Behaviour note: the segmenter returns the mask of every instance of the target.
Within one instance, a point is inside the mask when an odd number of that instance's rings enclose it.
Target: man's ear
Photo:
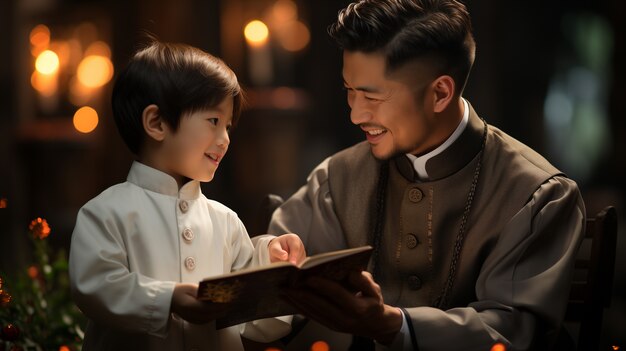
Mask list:
[[[167,127],[160,114],[158,106],[154,104],[149,105],[143,110],[142,117],[143,128],[148,136],[157,141],[162,141],[165,137],[166,129]]]
[[[452,77],[448,75],[443,75],[434,80],[432,84],[434,94],[433,109],[435,113],[439,113],[445,110],[452,101],[455,89],[455,83]]]

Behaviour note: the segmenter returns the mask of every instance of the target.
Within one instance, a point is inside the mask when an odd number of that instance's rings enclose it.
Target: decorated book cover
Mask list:
[[[218,303],[231,303],[231,309],[227,316],[217,320],[216,324],[218,329],[253,320],[285,315],[297,314],[296,310],[281,297],[287,287],[293,286],[311,276],[318,276],[333,280],[344,284],[350,272],[355,271],[359,272],[366,269],[372,249],[371,245],[324,253],[308,257],[298,266],[292,264],[288,262],[277,262],[266,266],[248,269],[205,279],[200,282],[198,292],[198,299]]]

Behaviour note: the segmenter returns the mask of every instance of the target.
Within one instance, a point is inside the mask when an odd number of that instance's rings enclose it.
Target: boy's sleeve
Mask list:
[[[173,281],[160,281],[129,271],[127,255],[118,224],[112,219],[106,220],[107,210],[88,205],[80,210],[72,237],[69,261],[70,280],[73,299],[86,316],[98,323],[129,331],[145,333],[160,337],[166,337],[172,296],[175,284]]]
[[[234,271],[251,266],[255,267],[270,264],[268,244],[271,238],[259,244],[253,245],[245,227],[238,217],[233,215],[231,225],[231,248],[234,253],[234,258],[231,271]],[[287,335],[291,330],[291,322],[292,316],[284,316],[257,320],[244,323],[239,325],[241,335],[246,338],[258,342],[271,342]]]

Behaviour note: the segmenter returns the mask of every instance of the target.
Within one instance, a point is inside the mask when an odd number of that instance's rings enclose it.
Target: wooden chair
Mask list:
[[[566,325],[579,325],[576,343],[576,350],[598,350],[600,347],[603,315],[604,309],[610,307],[615,263],[617,231],[617,213],[614,207],[608,206],[593,217],[587,219],[585,237],[575,264],[575,270],[565,317]]]

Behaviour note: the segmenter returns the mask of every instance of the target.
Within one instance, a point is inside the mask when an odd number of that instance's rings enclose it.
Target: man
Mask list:
[[[289,298],[305,315],[342,335],[320,327],[314,338],[331,341],[331,349],[341,349],[352,343],[352,349],[364,349],[362,337],[373,339],[378,347],[429,350],[488,350],[499,342],[509,350],[550,349],[559,331],[566,306],[573,260],[581,240],[586,214],[577,185],[534,151],[480,118],[462,94],[474,58],[475,48],[469,15],[464,5],[454,0],[359,0],[342,10],[328,32],[343,51],[343,75],[352,122],[364,131],[367,140],[331,156],[311,172],[307,183],[274,213],[269,233],[299,233],[309,254],[368,244],[375,247],[368,273],[352,276],[352,283],[359,292],[355,294],[330,281],[312,278],[307,286],[290,293]],[[357,336],[342,345],[339,339],[350,334]]]

